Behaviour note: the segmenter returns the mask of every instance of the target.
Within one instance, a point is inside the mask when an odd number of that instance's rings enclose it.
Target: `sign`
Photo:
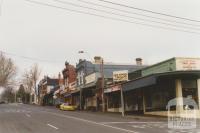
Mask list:
[[[125,70],[121,71],[114,71],[113,74],[113,81],[116,82],[124,81],[128,81],[128,70]]]
[[[93,73],[85,77],[86,84],[88,84],[96,81],[100,74],[98,73]]]
[[[119,85],[115,86],[114,86],[104,90],[104,93],[108,93],[117,91],[121,90],[121,86]]]
[[[53,86],[47,86],[47,92],[49,95],[50,91],[55,87]]]
[[[178,58],[176,61],[176,70],[200,70],[200,58]]]

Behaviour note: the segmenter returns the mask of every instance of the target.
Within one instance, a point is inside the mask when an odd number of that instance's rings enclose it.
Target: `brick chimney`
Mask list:
[[[99,56],[95,56],[94,59],[94,60],[96,64],[100,64],[102,60],[103,59]]]
[[[62,84],[61,73],[59,71],[58,77],[58,81],[60,86]]]
[[[142,58],[136,58],[136,64],[139,66],[143,65],[142,64]]]

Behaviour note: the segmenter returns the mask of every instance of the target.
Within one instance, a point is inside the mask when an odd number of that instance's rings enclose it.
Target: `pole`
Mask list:
[[[17,98],[16,95],[17,91],[15,91],[15,102],[15,104],[17,100],[16,99]]]
[[[101,86],[102,90],[102,112],[105,112],[105,104],[104,91],[104,62],[102,57],[101,62],[101,74],[102,82]]]
[[[122,87],[121,88],[121,111],[123,118],[125,116],[124,105],[124,99]]]
[[[80,87],[80,101],[79,106],[80,104],[80,110],[82,110],[82,89]]]

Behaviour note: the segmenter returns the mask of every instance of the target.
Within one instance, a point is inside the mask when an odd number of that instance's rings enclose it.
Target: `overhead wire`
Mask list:
[[[63,63],[63,61],[54,61],[42,59],[30,57],[19,55],[13,53],[5,52],[1,50],[0,49],[0,53],[4,53],[3,54],[12,56],[22,58],[27,60],[36,61],[42,62],[55,63],[60,63],[58,62],[62,63],[61,62]]]
[[[197,30],[199,31],[200,29],[198,28],[189,27],[185,26],[177,25],[169,23],[161,22],[152,20],[146,19],[135,17],[130,16],[122,14],[117,13],[104,10],[93,8],[85,6],[84,6],[77,4],[76,4],[69,2],[61,0],[54,0],[54,1],[64,4],[71,5],[77,7],[79,7],[92,10],[105,13],[118,16],[123,17],[134,19],[146,22],[146,21],[148,22],[160,24],[170,26],[182,28],[193,30]]]
[[[198,22],[199,24],[200,20],[198,20],[182,17],[173,15],[159,12],[157,12],[150,10],[140,8],[132,6],[130,6],[123,4],[110,1],[106,0],[97,0],[105,3],[107,3],[120,6],[123,7],[129,8],[141,11],[155,14],[165,16],[174,18],[179,19],[186,20],[187,21]]]
[[[25,1],[36,4],[42,5],[44,6],[51,7],[64,10],[72,12],[80,13],[81,14],[85,14],[89,15],[103,18],[117,21],[125,22],[139,25],[147,26],[149,27],[162,29],[169,30],[177,31],[182,32],[195,34],[200,35],[200,33],[198,32],[191,31],[182,29],[173,28],[169,27],[165,27],[154,25],[143,23],[132,21],[126,20],[124,19],[111,17],[97,14],[85,11],[76,10],[63,7],[50,4],[42,2],[40,2],[32,0],[25,0]]]
[[[116,8],[115,8],[108,6],[107,6],[93,2],[91,2],[83,0],[77,0],[77,1],[91,5],[97,6],[105,8],[114,10],[130,14],[132,14],[136,15],[150,18],[160,20],[169,22],[174,23],[187,25],[192,26],[196,26],[194,27],[199,26],[200,26],[200,25],[196,24],[182,22],[168,19],[157,17],[153,16],[140,13],[138,13],[131,11],[124,10]]]

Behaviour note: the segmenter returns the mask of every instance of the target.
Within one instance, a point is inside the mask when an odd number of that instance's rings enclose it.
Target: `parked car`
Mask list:
[[[58,102],[55,104],[56,108],[59,108],[60,110],[60,105],[64,104],[62,103],[64,102]]]
[[[0,104],[5,104],[5,101],[0,101]]]
[[[76,110],[76,106],[70,105],[72,104],[64,103],[60,105],[60,110],[61,110],[65,111],[64,110],[68,111],[72,111]]]

